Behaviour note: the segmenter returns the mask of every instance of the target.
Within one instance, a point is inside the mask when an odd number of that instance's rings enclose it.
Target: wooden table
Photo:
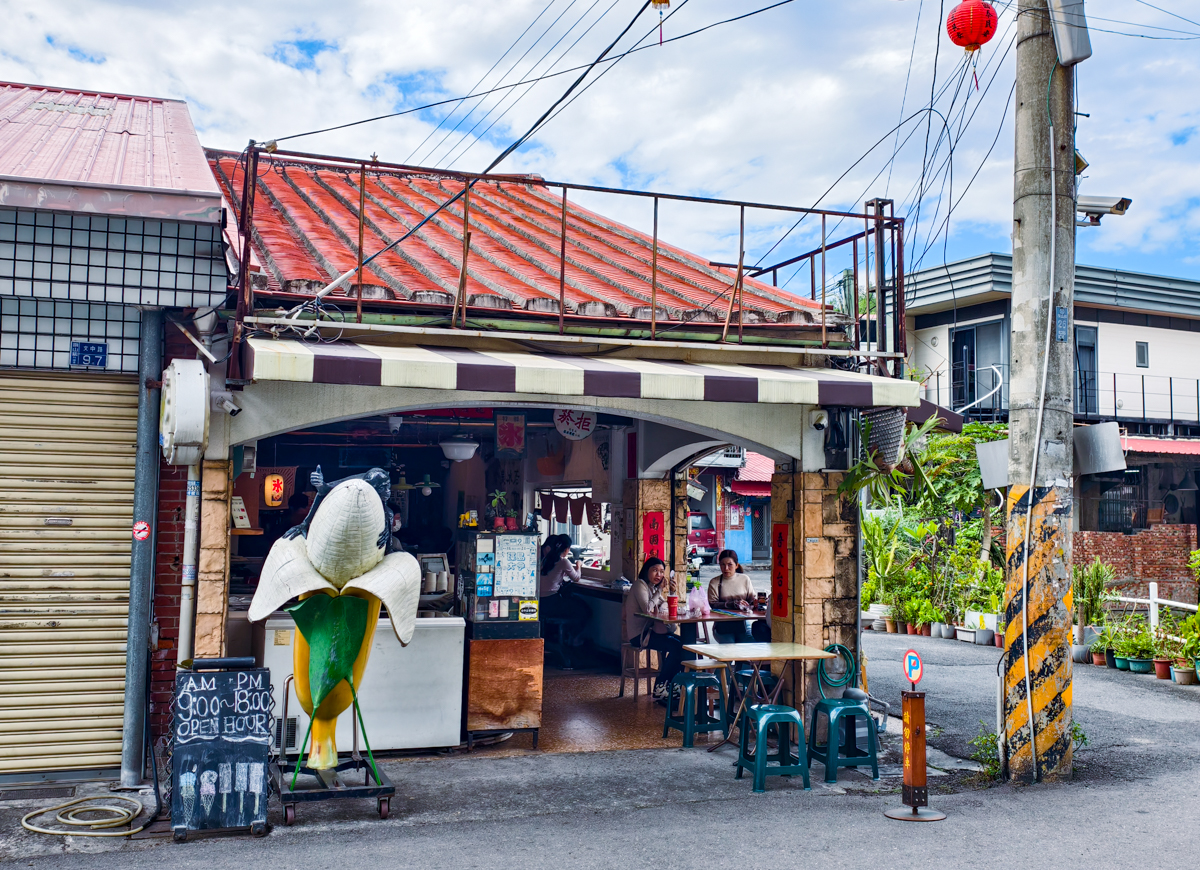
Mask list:
[[[695,632],[695,626],[710,622],[730,622],[750,620],[764,620],[769,617],[766,609],[741,612],[714,609],[708,616],[698,615],[671,619],[662,614],[650,614],[638,612],[638,616],[672,626],[680,626],[681,632],[685,631],[685,626],[692,626]],[[683,637],[686,651],[686,644],[694,643],[697,637]],[[707,627],[704,631],[706,642],[710,640],[708,636]]]
[[[781,692],[784,681],[780,680],[773,691],[768,693],[761,678],[761,669],[764,664],[780,661],[791,665],[795,683],[794,661],[834,658],[836,654],[795,643],[773,642],[768,643],[716,644],[693,644],[684,646],[685,651],[729,664],[736,662],[745,662],[751,665],[753,673],[745,691],[742,696],[727,736],[719,743],[709,748],[710,752],[727,743],[731,743],[733,730],[742,717],[749,698],[754,697],[762,703],[776,703]],[[736,680],[731,680],[731,685],[736,686]]]

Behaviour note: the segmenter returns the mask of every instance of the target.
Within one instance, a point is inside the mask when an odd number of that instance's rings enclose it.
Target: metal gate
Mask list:
[[[48,374],[0,371],[0,777],[70,770],[106,770],[120,766],[138,393],[136,379],[122,376]]]

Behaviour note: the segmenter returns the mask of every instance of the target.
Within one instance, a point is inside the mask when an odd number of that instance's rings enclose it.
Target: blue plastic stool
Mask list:
[[[709,673],[681,672],[672,679],[668,692],[667,709],[662,737],[666,738],[671,727],[683,733],[683,748],[693,748],[695,734],[719,730],[728,736],[728,719],[726,698],[723,685],[715,675]],[[718,716],[709,716],[706,706],[707,693],[708,689],[716,689],[719,695]],[[682,693],[683,709],[681,716],[672,715],[676,707],[677,690]]]
[[[825,783],[837,782],[837,767],[843,766],[856,768],[869,761],[873,780],[879,779],[877,754],[878,750],[875,724],[864,701],[852,698],[823,699],[814,706],[810,731],[807,762],[809,766],[814,758],[823,762],[825,769]],[[868,746],[864,748],[858,745],[857,726],[859,716],[866,720],[867,726]],[[818,718],[821,714],[828,719],[827,739],[824,744],[818,744],[817,735]],[[838,736],[840,732],[843,736],[839,746]]]
[[[811,789],[802,717],[796,709],[781,705],[754,705],[747,709],[740,736],[739,756],[735,764],[737,769],[736,778],[741,779],[744,769],[751,768],[754,776],[753,791],[757,793],[764,792],[767,775],[801,776],[806,790]],[[777,751],[774,755],[769,754],[768,737],[772,727],[776,731]],[[750,732],[753,727],[755,734],[755,750],[752,755],[748,753]],[[790,739],[790,728],[793,724],[796,729],[795,754]]]

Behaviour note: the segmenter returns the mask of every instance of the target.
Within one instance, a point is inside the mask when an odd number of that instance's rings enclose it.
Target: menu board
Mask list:
[[[268,800],[267,764],[273,724],[270,671],[263,669],[179,673],[176,680],[173,717],[174,725],[172,812],[172,827],[177,836],[191,830],[265,826]]]
[[[494,587],[492,594],[497,597],[510,596],[528,598],[537,597],[537,537],[533,535],[514,534],[512,535],[498,535],[495,540]]]

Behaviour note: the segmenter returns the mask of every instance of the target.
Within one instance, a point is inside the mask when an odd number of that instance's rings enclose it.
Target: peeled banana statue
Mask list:
[[[386,605],[394,632],[402,645],[407,645],[414,632],[420,585],[420,568],[415,558],[402,551],[387,553],[391,516],[386,506],[388,474],[382,468],[326,485],[318,468],[312,477],[318,493],[308,517],[274,544],[266,559],[248,616],[252,622],[263,620],[293,597],[300,602],[288,609],[298,627],[293,660],[295,687],[301,706],[310,718],[311,747],[306,766],[313,770],[335,768],[338,762],[335,734],[337,717],[355,702],[371,648],[381,606]]]

